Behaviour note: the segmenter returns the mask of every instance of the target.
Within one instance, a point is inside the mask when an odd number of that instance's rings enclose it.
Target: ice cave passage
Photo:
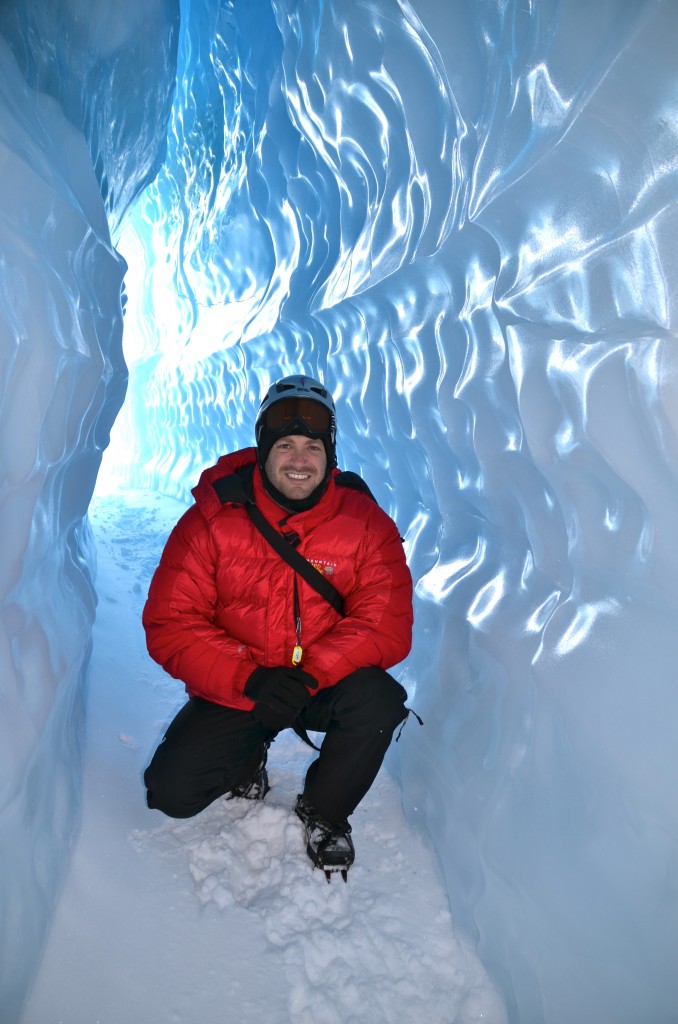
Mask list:
[[[94,548],[86,514],[114,422],[106,486],[142,488],[185,502],[201,468],[221,452],[250,443],[253,414],[268,381],[282,372],[307,371],[325,380],[338,401],[341,464],[362,474],[401,527],[417,588],[415,648],[398,671],[426,725],[405,732],[390,761],[409,821],[436,854],[457,933],[475,949],[505,1001],[511,1024],[675,1024],[678,1014],[677,842],[678,366],[676,335],[678,96],[675,50],[678,10],[672,0],[486,0],[472,5],[461,0],[149,0],[147,4],[17,0],[0,8],[1,259],[1,609],[0,991],[7,1021],[18,1020],[36,971],[78,827],[92,623],[95,617]]]

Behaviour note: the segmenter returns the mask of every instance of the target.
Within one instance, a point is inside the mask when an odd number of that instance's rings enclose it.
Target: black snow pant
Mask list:
[[[340,822],[351,814],[370,788],[379,770],[395,729],[407,717],[405,689],[384,670],[366,667],[349,675],[332,687],[316,692],[297,722],[304,730],[325,733],[318,758],[309,766],[302,795],[329,822]],[[176,818],[190,818],[236,786],[248,781],[256,771],[274,734],[260,725],[250,712],[228,708],[196,697],[190,698],[171,723],[144,776],[148,805]]]

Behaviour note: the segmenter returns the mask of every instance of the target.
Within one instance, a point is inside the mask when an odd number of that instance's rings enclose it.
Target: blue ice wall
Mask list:
[[[27,5],[20,18],[0,22],[27,80],[52,94],[84,138],[119,249],[130,264],[125,341],[131,383],[107,464],[109,480],[186,495],[201,467],[221,451],[250,441],[253,413],[270,376],[303,368],[323,377],[337,395],[341,464],[363,472],[404,533],[417,588],[415,646],[401,673],[427,726],[406,729],[390,763],[401,779],[406,807],[438,852],[458,928],[474,943],[505,995],[513,1023],[676,1024],[678,996],[675,972],[677,859],[676,744],[678,417],[675,318],[678,90],[674,55],[678,10],[670,0],[530,3],[446,1],[216,3],[184,2],[179,35],[173,7],[153,3],[157,33],[128,5],[117,5],[115,25],[129,23],[129,35],[115,36],[99,3],[79,10],[80,64],[69,58],[77,23],[62,24],[57,47],[42,52],[34,26],[52,5]],[[40,304],[30,331],[15,331],[9,304],[8,339],[38,336],[58,349],[69,335]],[[38,240],[34,261],[59,281],[64,251]],[[57,508],[38,518],[27,500],[16,521],[61,530]],[[24,794],[16,805],[37,846],[45,828]],[[149,73],[133,94],[118,89],[129,60]],[[49,761],[53,740],[36,730],[33,749]],[[121,40],[114,54],[99,62],[98,51],[109,38]],[[103,299],[84,284],[79,311]],[[131,199],[163,163],[152,184],[129,212]],[[28,940],[18,945],[17,962],[30,960]],[[8,707],[22,707],[22,696],[8,690]],[[54,663],[71,671],[81,654]],[[6,240],[24,248],[20,226]],[[112,294],[120,266],[105,274]],[[13,665],[27,660],[14,646]]]
[[[39,958],[78,818],[85,705],[85,678],[96,601],[91,574],[93,560],[86,514],[112,424],[125,396],[126,374],[122,356],[121,287],[126,266],[112,245],[109,224],[116,224],[163,151],[174,80],[170,62],[144,89],[140,76],[130,73],[140,53],[148,55],[148,68],[160,61],[159,33],[164,30],[165,17],[119,16],[103,9],[35,2],[0,6],[0,158],[2,189],[0,200],[0,382],[0,518],[2,542],[0,568],[0,1015],[4,1024],[15,1022]],[[164,94],[165,124],[149,116],[151,108],[161,115]],[[133,81],[137,103],[128,91]]]

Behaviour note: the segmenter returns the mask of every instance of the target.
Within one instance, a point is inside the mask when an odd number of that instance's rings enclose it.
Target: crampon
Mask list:
[[[226,799],[241,798],[256,801],[263,800],[270,789],[267,770],[266,771],[267,753],[265,749],[261,761],[250,778],[232,788],[226,795]]]
[[[340,873],[343,880],[347,882],[349,870],[355,859],[355,850],[350,836],[351,828],[346,820],[335,823],[331,823],[321,818],[312,806],[299,795],[295,810],[304,826],[307,853],[313,864],[324,872],[329,884],[333,874]]]

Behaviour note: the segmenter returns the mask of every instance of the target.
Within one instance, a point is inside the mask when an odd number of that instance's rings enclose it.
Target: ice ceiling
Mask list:
[[[61,0],[18,0],[0,7],[0,212],[2,380],[1,603],[0,982],[9,1019],[17,1016],[58,891],[77,815],[87,659],[95,604],[86,509],[125,387],[121,287],[126,270],[125,350],[131,378],[106,470],[117,486],[143,485],[186,496],[200,468],[221,451],[251,442],[253,412],[270,377],[303,369],[323,377],[337,397],[341,465],[362,472],[403,531],[417,590],[415,646],[400,674],[427,726],[406,730],[392,757],[410,817],[429,836],[444,873],[457,927],[476,947],[502,989],[514,1024],[675,1023],[677,923],[678,406],[676,337],[678,100],[676,53],[678,10],[672,0],[478,0],[183,0]]]

